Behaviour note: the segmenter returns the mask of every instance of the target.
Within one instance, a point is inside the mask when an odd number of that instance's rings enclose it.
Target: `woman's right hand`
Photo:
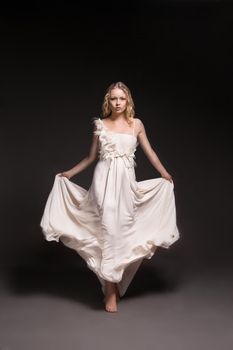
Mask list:
[[[67,171],[63,172],[56,174],[59,176],[63,176],[69,179],[71,178],[71,176],[69,172],[70,171]]]

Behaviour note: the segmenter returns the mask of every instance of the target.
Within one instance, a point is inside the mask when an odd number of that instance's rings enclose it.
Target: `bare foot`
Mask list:
[[[104,300],[105,304],[105,310],[109,312],[117,312],[117,303],[118,297],[115,283],[114,283],[107,281],[106,280],[105,292],[105,296]]]

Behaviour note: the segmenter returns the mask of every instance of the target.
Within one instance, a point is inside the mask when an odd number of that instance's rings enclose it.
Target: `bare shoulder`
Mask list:
[[[143,125],[142,119],[138,118],[134,118],[135,120],[136,126],[140,127],[144,126]]]
[[[135,130],[138,136],[141,132],[145,131],[144,130],[144,126],[142,120],[139,118],[135,118]]]

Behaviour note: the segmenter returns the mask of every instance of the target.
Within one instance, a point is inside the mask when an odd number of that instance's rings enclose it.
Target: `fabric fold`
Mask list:
[[[63,176],[56,175],[53,186],[48,197],[40,225],[46,240],[51,241],[61,242],[78,253],[86,262],[88,267],[95,273],[101,284],[103,293],[106,280],[117,283],[120,295],[124,295],[141,263],[144,258],[151,259],[158,247],[168,248],[179,239],[179,233],[176,223],[176,213],[174,191],[174,184],[162,178],[158,178],[141,181],[136,181],[134,160],[137,143],[137,138],[131,134],[110,133],[105,129],[101,120],[97,117],[94,121],[96,127],[94,133],[99,137],[99,160],[95,167],[91,187],[87,190]]]

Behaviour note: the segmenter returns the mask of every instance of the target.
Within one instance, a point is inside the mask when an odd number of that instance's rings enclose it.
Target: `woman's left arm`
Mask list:
[[[173,182],[172,177],[167,171],[161,162],[159,158],[151,146],[149,140],[148,140],[145,128],[141,120],[137,118],[137,127],[138,133],[137,135],[138,141],[144,152],[147,157],[156,170],[160,173],[162,177],[170,181],[171,182]]]

